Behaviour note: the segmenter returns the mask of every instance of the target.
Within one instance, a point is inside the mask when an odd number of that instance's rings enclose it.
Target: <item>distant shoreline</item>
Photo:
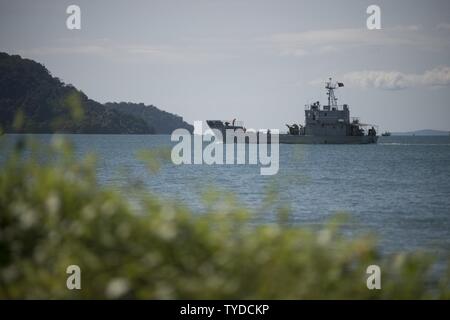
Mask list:
[[[400,136],[448,136],[450,135],[450,131],[439,130],[429,129],[423,129],[421,130],[410,131],[404,132],[391,132],[391,135]]]

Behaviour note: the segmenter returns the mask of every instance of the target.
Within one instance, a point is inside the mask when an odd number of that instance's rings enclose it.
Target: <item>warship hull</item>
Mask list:
[[[280,134],[279,137],[279,143],[284,144],[368,144],[377,143],[378,136],[322,136],[302,135]]]
[[[378,136],[323,136],[301,135],[279,134],[279,143],[282,144],[375,144],[378,140]],[[268,135],[264,141],[271,144],[271,135]],[[224,135],[222,140],[225,144],[227,142]],[[256,143],[260,143],[259,136],[257,136]],[[246,139],[242,139],[247,143],[253,143]],[[233,143],[238,143],[237,139],[235,138]]]

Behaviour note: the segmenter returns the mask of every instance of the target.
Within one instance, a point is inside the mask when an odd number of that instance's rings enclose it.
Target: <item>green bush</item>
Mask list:
[[[380,256],[371,237],[348,239],[341,235],[338,222],[332,221],[320,231],[284,224],[250,224],[251,214],[238,206],[211,206],[207,214],[195,214],[181,204],[159,200],[151,195],[142,196],[139,204],[131,204],[120,194],[97,184],[93,159],[74,160],[70,147],[61,141],[45,146],[22,141],[8,152],[3,144],[2,150],[10,155],[2,161],[0,171],[0,299],[23,298],[63,298],[76,299],[121,298],[230,299],[358,299],[449,298],[448,277],[443,274],[430,278],[429,271],[433,264],[430,257],[417,253]],[[366,286],[366,267],[372,264],[380,265],[382,272],[382,290],[368,290]],[[70,265],[77,265],[81,267],[82,290],[68,290],[66,286],[66,268]]]

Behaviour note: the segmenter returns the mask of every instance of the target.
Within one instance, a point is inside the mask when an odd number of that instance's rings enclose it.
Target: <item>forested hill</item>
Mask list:
[[[0,129],[4,132],[43,133],[92,133],[137,134],[169,133],[170,132],[157,130],[167,122],[167,126],[172,128],[175,123],[184,123],[184,128],[189,127],[180,117],[160,110],[155,107],[151,108],[153,117],[142,118],[133,111],[122,110],[104,105],[89,98],[82,92],[70,84],[66,84],[52,75],[43,65],[32,60],[24,59],[17,55],[11,55],[0,52]],[[154,123],[150,119],[154,119],[159,123]]]
[[[156,133],[161,134],[170,134],[176,129],[180,128],[184,128],[193,133],[193,126],[185,122],[181,116],[175,115],[159,109],[152,105],[145,105],[142,103],[119,102],[121,103],[106,103],[105,106],[126,114],[134,116],[145,121],[149,125],[153,127]]]

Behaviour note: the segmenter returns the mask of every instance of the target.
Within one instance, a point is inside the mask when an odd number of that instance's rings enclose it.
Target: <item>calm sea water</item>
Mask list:
[[[121,189],[134,179],[140,179],[148,190],[163,197],[178,199],[199,213],[205,210],[202,194],[211,189],[235,194],[241,204],[256,211],[257,222],[276,222],[277,216],[274,210],[260,210],[269,191],[275,189],[278,193],[278,204],[289,206],[291,210],[290,223],[313,226],[319,226],[325,223],[337,212],[347,212],[351,219],[345,226],[346,233],[351,234],[370,231],[378,236],[381,249],[385,252],[416,249],[420,248],[441,256],[448,256],[450,252],[450,137],[381,137],[377,145],[280,145],[280,169],[276,176],[261,176],[258,165],[184,165],[176,166],[171,163],[164,164],[158,173],[150,175],[144,163],[136,159],[136,154],[139,150],[172,145],[169,136],[135,135],[65,135],[75,144],[78,157],[92,152],[97,155],[98,177],[102,184]],[[49,142],[51,135],[35,135],[41,140]],[[18,136],[8,135],[12,139]]]

